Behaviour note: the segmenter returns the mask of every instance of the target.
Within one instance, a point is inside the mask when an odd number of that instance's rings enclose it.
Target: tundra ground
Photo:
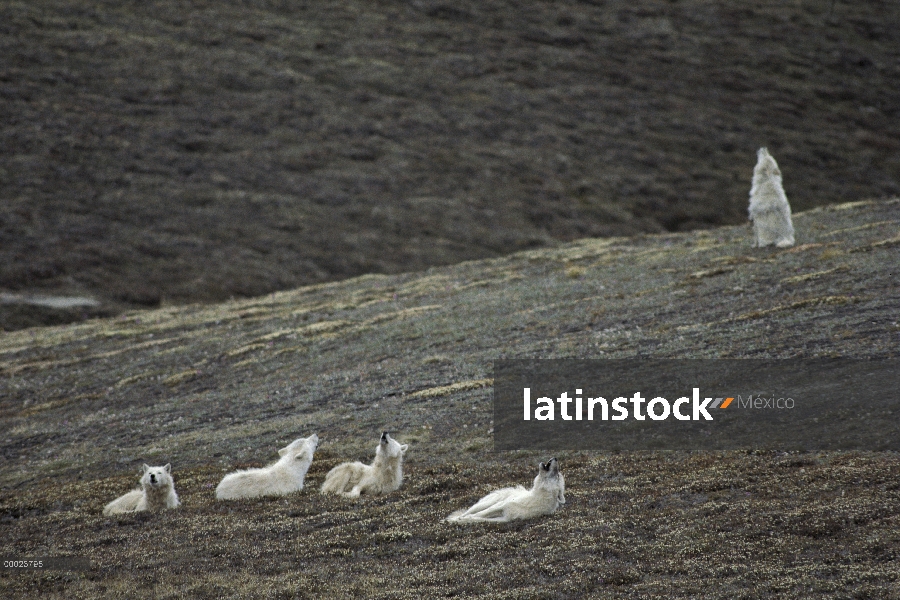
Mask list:
[[[497,526],[457,526],[442,519],[500,487],[530,483],[544,450],[494,453],[491,438],[491,363],[498,358],[896,356],[900,331],[896,266],[900,261],[900,201],[835,206],[795,214],[798,245],[788,249],[753,249],[751,226],[580,242],[411,274],[369,276],[213,306],[170,307],[66,326],[10,332],[0,337],[0,553],[5,557],[88,556],[93,568],[85,572],[0,573],[0,591],[15,598],[179,597],[576,598],[588,593],[605,597],[745,598],[899,597],[900,461],[896,452],[785,453],[776,447],[725,452],[556,453],[566,480],[566,505],[549,517]],[[282,497],[216,503],[213,491],[225,472],[267,464],[273,448],[314,432],[322,439],[302,492]],[[408,445],[403,488],[386,496],[351,500],[317,493],[328,469],[345,460],[372,461],[372,441],[384,429]],[[131,488],[142,463],[171,463],[182,507],[161,513],[104,518],[102,506]]]

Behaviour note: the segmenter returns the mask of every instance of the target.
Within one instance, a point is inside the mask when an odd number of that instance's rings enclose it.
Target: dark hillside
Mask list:
[[[767,145],[781,164],[793,209],[900,193],[900,4],[892,1],[712,2],[681,0],[514,2],[501,0],[153,1],[14,0],[0,3],[0,292],[88,295],[103,302],[101,310],[34,316],[0,303],[4,328],[117,312],[124,308],[244,297],[372,272],[405,272],[584,237],[682,230],[745,222],[750,175],[758,146]]]

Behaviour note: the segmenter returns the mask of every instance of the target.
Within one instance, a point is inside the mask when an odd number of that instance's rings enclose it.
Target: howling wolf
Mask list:
[[[500,489],[485,496],[469,509],[457,511],[447,517],[445,521],[462,523],[477,522],[506,522],[518,519],[527,519],[555,512],[560,505],[565,504],[564,487],[564,478],[560,472],[557,459],[552,457],[547,463],[541,463],[531,489],[527,490],[521,486]]]
[[[321,489],[321,493],[333,493],[355,498],[363,494],[385,494],[399,489],[402,482],[402,458],[409,445],[399,443],[384,432],[376,451],[375,459],[371,465],[366,465],[360,462],[344,463],[333,468],[327,475]]]
[[[106,505],[103,511],[104,515],[143,511],[155,511],[167,508],[177,508],[180,504],[174,486],[174,482],[171,476],[171,465],[167,464],[162,467],[151,467],[144,463],[143,468],[143,474],[140,480],[141,488],[130,492],[120,497]]]
[[[758,161],[754,170],[750,194],[749,215],[754,227],[754,247],[774,245],[780,248],[788,247],[794,245],[794,231],[791,219],[791,210],[782,185],[781,173],[775,160],[764,147],[758,150]]]
[[[267,467],[236,471],[225,476],[216,489],[216,498],[220,500],[283,495],[302,490],[305,476],[311,464],[318,442],[318,435],[314,434],[307,438],[299,438],[287,446],[279,450],[280,459]]]

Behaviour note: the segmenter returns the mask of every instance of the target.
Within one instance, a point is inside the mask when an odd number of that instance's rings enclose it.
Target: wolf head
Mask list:
[[[283,461],[287,457],[291,460],[304,461],[311,462],[313,458],[314,453],[317,448],[319,440],[315,433],[307,438],[298,438],[285,447],[279,450],[279,455]]]
[[[768,153],[767,148],[763,147],[757,151],[758,161],[754,169],[754,175],[753,179],[755,184],[759,180],[769,179],[775,177],[780,180],[782,175],[775,159]]]
[[[376,457],[382,456],[385,459],[392,459],[401,457],[408,448],[408,444],[401,444],[389,436],[387,432],[383,432],[381,439],[376,451]]]
[[[534,481],[535,488],[543,488],[555,492],[559,504],[565,504],[564,487],[564,480],[563,476],[559,470],[559,465],[556,458],[551,458],[547,463],[540,463],[539,472]]]
[[[172,482],[171,473],[171,464],[167,464],[162,467],[153,467],[143,464],[143,473],[140,482],[142,486],[146,487],[157,488],[169,486]]]

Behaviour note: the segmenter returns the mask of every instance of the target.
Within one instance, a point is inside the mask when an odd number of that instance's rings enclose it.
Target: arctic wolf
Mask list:
[[[788,247],[794,245],[794,231],[791,219],[791,210],[782,185],[781,173],[775,160],[764,147],[758,150],[758,161],[754,170],[750,194],[749,215],[754,227],[754,247],[774,245],[780,248]]]
[[[564,487],[564,479],[559,470],[557,458],[552,458],[546,463],[540,463],[539,472],[535,478],[531,489],[527,490],[521,486],[500,489],[487,495],[467,510],[456,511],[446,518],[447,522],[506,522],[518,519],[527,519],[555,512],[560,505],[565,504]]]
[[[216,498],[220,500],[283,495],[302,490],[305,476],[311,464],[318,442],[318,435],[314,434],[307,438],[299,438],[287,446],[279,450],[280,460],[266,467],[237,471],[225,476],[216,489]]]
[[[177,508],[180,504],[174,486],[174,482],[171,476],[171,465],[167,464],[162,467],[151,467],[144,463],[143,468],[143,474],[140,480],[141,488],[130,492],[107,504],[103,511],[104,515],[143,511],[154,511],[166,508]]]
[[[321,493],[333,493],[355,498],[363,494],[385,494],[399,489],[402,482],[402,458],[409,445],[399,443],[384,432],[376,451],[375,459],[371,465],[366,465],[360,462],[344,463],[333,468],[327,475],[321,489]]]

